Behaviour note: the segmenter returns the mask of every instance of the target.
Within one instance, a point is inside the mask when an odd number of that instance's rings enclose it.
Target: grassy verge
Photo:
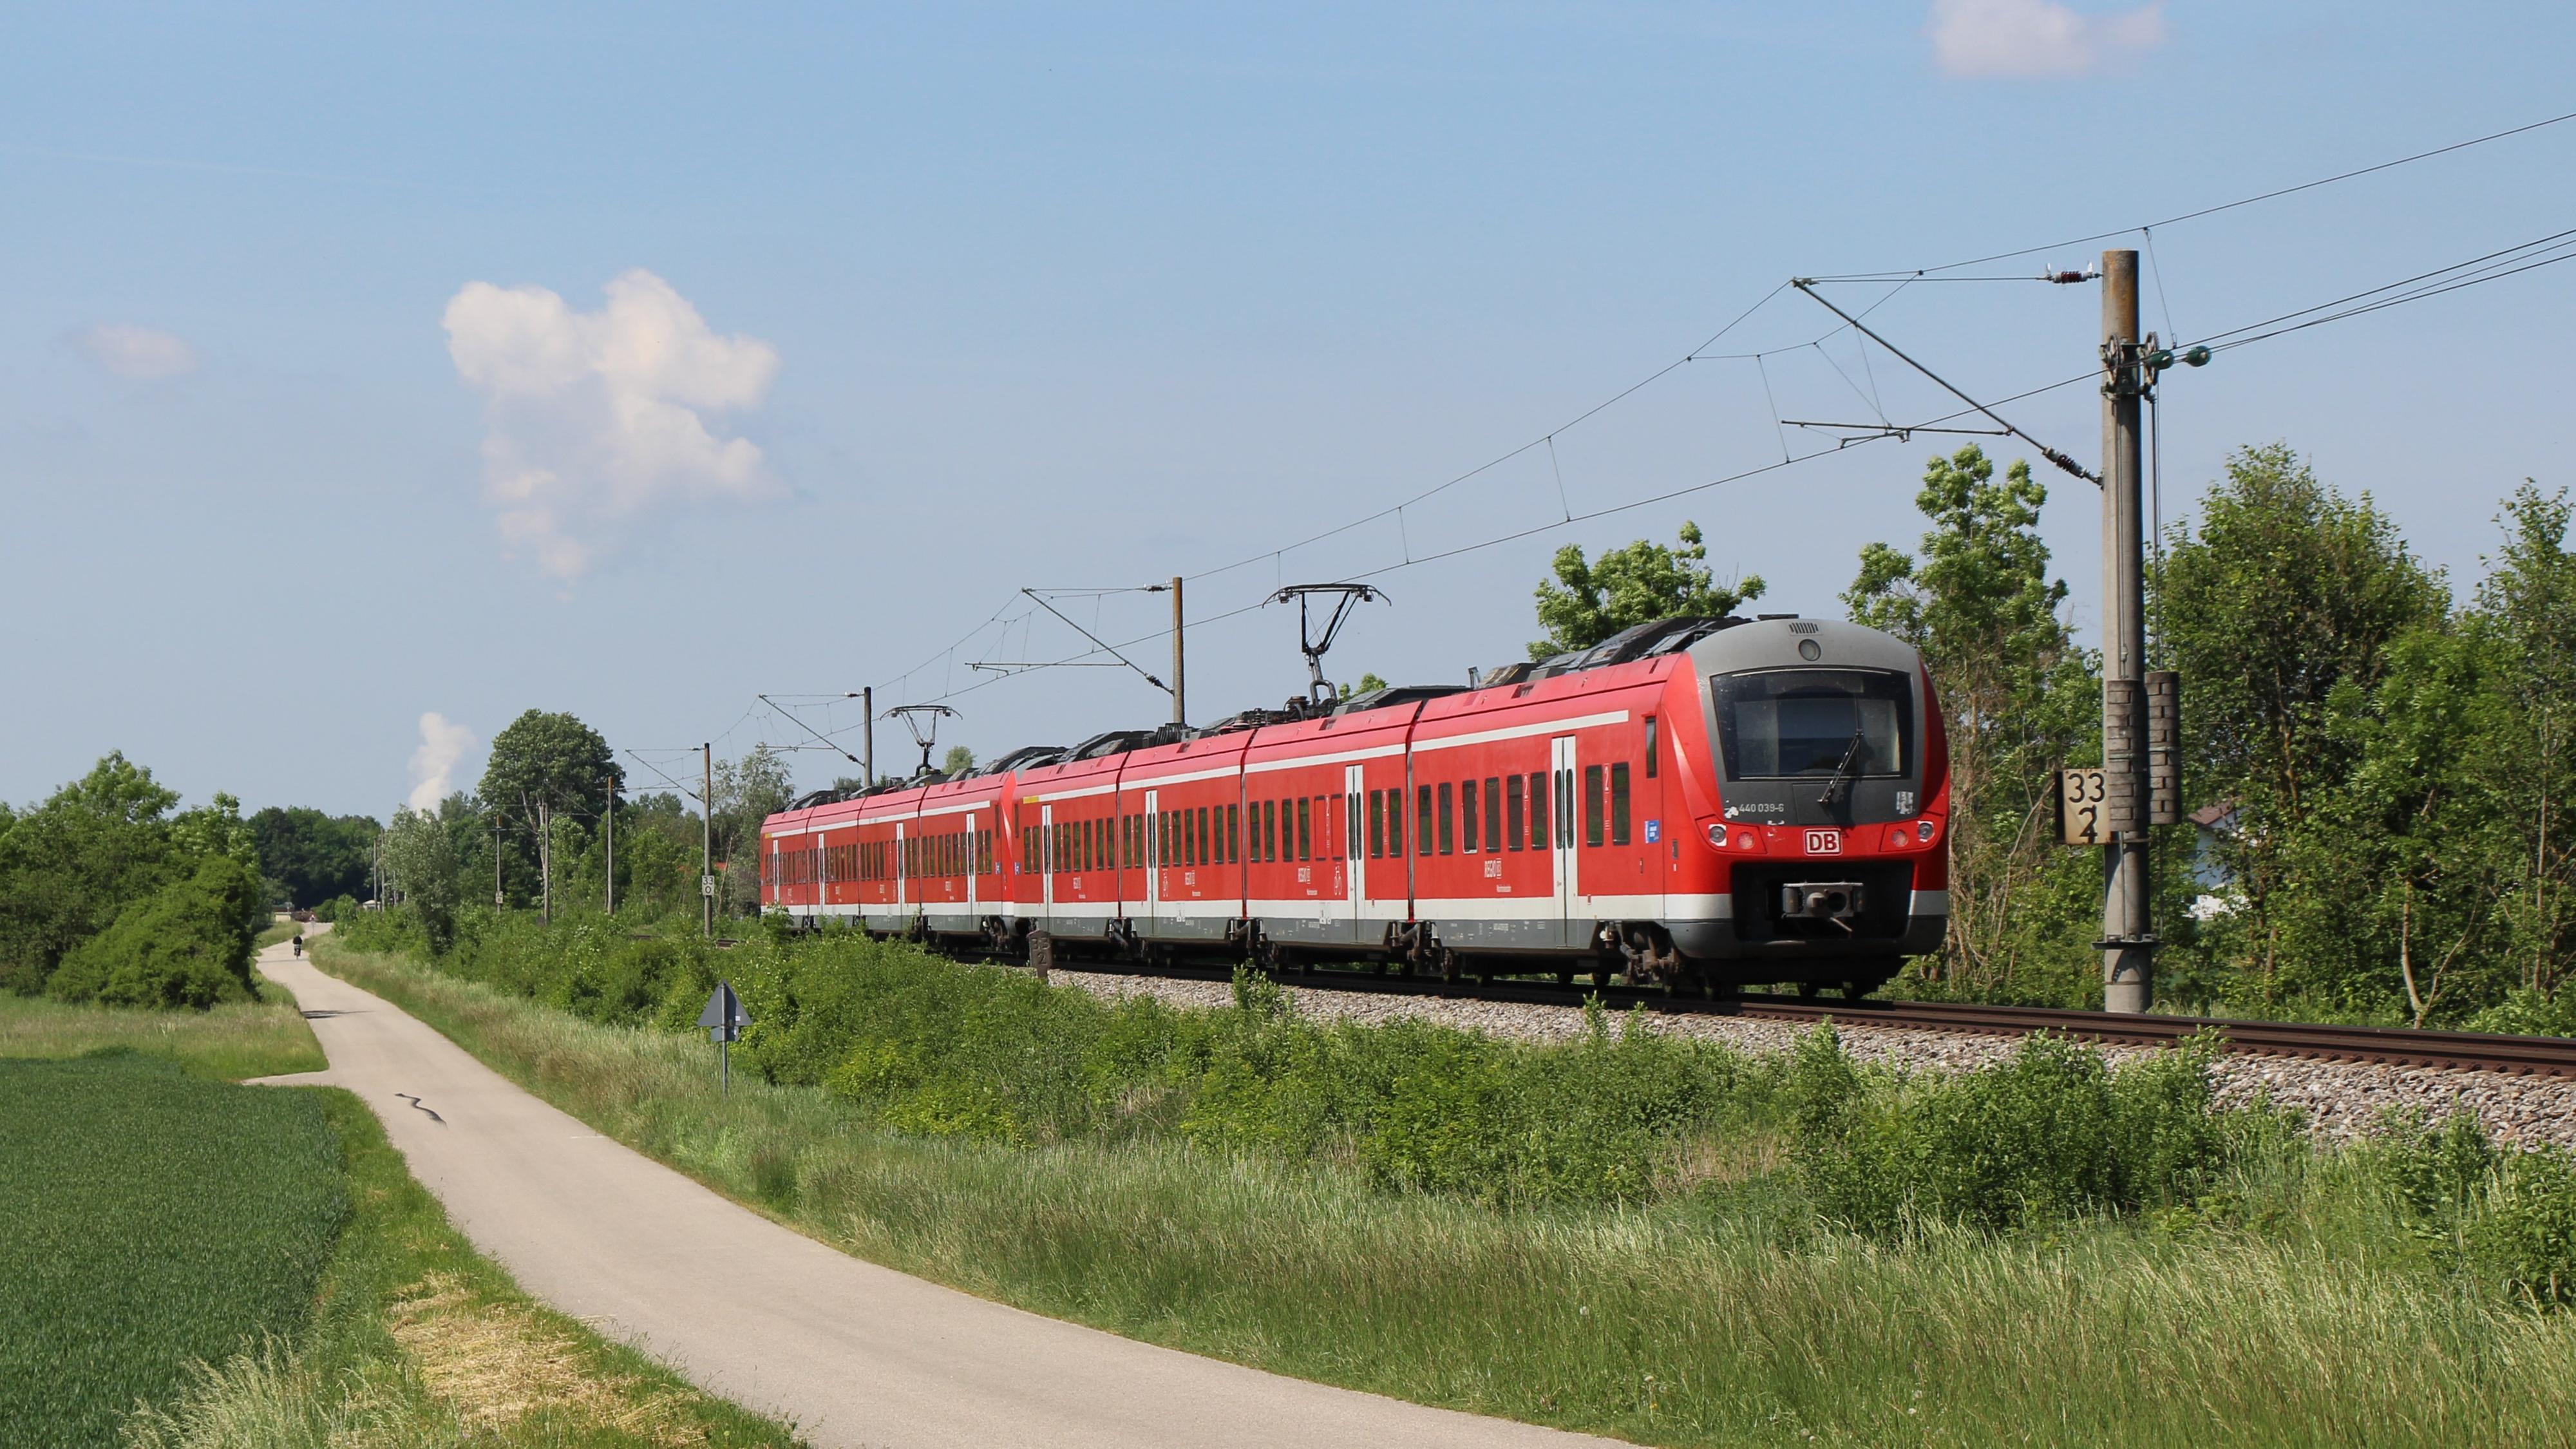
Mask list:
[[[337,1448],[348,1445],[639,1446],[789,1446],[798,1442],[790,1430],[700,1392],[651,1360],[531,1301],[452,1229],[435,1200],[411,1178],[374,1117],[354,1096],[332,1089],[274,1089],[280,1098],[306,1099],[338,1136],[354,1210],[322,1280],[309,1326],[295,1338],[252,1345],[193,1372],[188,1390],[173,1404],[137,1414],[125,1426],[126,1449]]]
[[[328,1063],[308,1025],[284,991],[261,981],[261,1001],[219,1004],[205,1011],[156,1010],[71,1003],[0,993],[0,1058],[70,1058],[118,1048],[175,1062],[189,1075],[209,1080],[236,1081],[251,1077],[323,1070]]]
[[[2334,1163],[2283,1152],[2249,1163],[2194,1208],[2127,1220],[2081,1218],[2021,1234],[1942,1229],[1864,1238],[1821,1227],[1773,1143],[1752,1127],[1705,1145],[1684,1190],[1626,1208],[1543,1207],[1503,1212],[1450,1192],[1392,1192],[1356,1165],[1200,1149],[1166,1136],[1082,1139],[1032,1147],[870,1130],[846,1098],[741,1078],[729,1102],[715,1094],[713,1053],[700,1039],[598,1024],[408,963],[325,943],[324,966],[414,1012],[511,1077],[605,1132],[855,1254],[1039,1311],[1248,1364],[1391,1395],[1666,1444],[2559,1444],[2576,1405],[2576,1322],[2499,1303],[2423,1269],[2423,1246],[2392,1232],[2366,1185]]]

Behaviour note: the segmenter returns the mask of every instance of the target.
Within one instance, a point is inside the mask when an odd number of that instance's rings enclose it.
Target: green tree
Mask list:
[[[2420,626],[2391,642],[2377,688],[2342,685],[2329,699],[2330,732],[2358,761],[2348,780],[2314,795],[2309,819],[2283,839],[2280,852],[2300,890],[2274,904],[2291,947],[2281,952],[2283,993],[2360,1015],[2402,1011],[2416,1024],[2503,995],[2506,926],[2498,905],[2508,898],[2516,856],[2511,817],[2491,787],[2511,710],[2499,684],[2508,662],[2494,631],[2472,616],[2456,627]]]
[[[2495,687],[2500,701],[2489,778],[2515,863],[2508,892],[2501,903],[2526,991],[2551,994],[2567,979],[2576,938],[2576,832],[2566,818],[2567,802],[2576,798],[2576,554],[2566,547],[2572,511],[2565,490],[2546,496],[2528,481],[2508,499],[2502,518],[2506,539],[2477,592],[2476,609],[2494,639]]]
[[[19,993],[37,993],[70,950],[108,926],[127,904],[159,890],[173,849],[167,814],[180,798],[119,752],[110,752],[81,779],[64,786],[41,805],[14,817],[0,839],[0,986]]]
[[[1721,617],[1763,594],[1766,584],[1756,575],[1720,584],[1707,566],[1703,536],[1694,522],[1684,522],[1675,548],[1640,539],[1589,562],[1580,544],[1560,547],[1552,562],[1552,580],[1541,582],[1536,591],[1538,621],[1547,636],[1528,645],[1533,661],[1590,647],[1631,626],[1677,616]]]
[[[419,920],[433,952],[444,954],[454,942],[459,910],[467,898],[466,883],[453,834],[437,816],[405,807],[398,809],[382,836],[382,863],[387,882]]]
[[[2337,722],[2336,691],[2349,687],[2359,699],[2375,694],[2387,672],[2391,642],[2415,628],[2440,625],[2449,610],[2444,581],[2413,558],[2391,521],[2365,497],[2350,501],[2325,484],[2284,444],[2239,450],[2201,502],[2198,526],[2173,529],[2151,598],[2159,651],[2184,679],[2185,782],[2196,799],[2234,804],[2235,827],[2220,840],[2220,861],[2244,896],[2244,906],[2212,929],[2208,948],[2253,969],[2257,993],[2273,1000],[2295,982],[2283,982],[2284,952],[2320,943],[2288,931],[2303,888],[2331,883],[2294,876],[2294,864],[2322,859],[2296,845],[2320,807],[2357,766],[2364,740]]]
[[[597,811],[612,789],[623,785],[623,773],[603,738],[573,715],[529,709],[494,738],[478,793],[483,801],[532,835],[538,859],[542,907],[547,919],[551,919],[555,857],[559,848],[558,817],[569,811]]]
[[[2037,532],[2047,490],[2019,460],[1996,482],[1993,462],[1974,444],[1929,461],[1916,505],[1933,524],[1913,555],[1881,542],[1863,548],[1858,577],[1843,597],[1852,620],[1905,639],[1920,651],[1946,717],[1950,775],[1950,926],[1940,956],[1916,964],[1917,979],[1949,995],[2085,1004],[2099,997],[2088,921],[2099,901],[2093,861],[2055,846],[2053,835],[2053,771],[2098,749],[2098,678],[2092,657],[2074,646],[2063,613],[2068,587],[2049,575],[2050,552]]]
[[[953,745],[945,752],[941,768],[943,773],[953,778],[975,767],[976,757],[970,748],[961,744]]]
[[[334,817],[312,807],[271,807],[259,811],[248,820],[262,875],[282,888],[290,905],[306,908],[341,895],[364,896],[369,882],[371,853],[379,825],[372,817],[352,815]]]
[[[715,767],[713,818],[715,858],[721,864],[720,909],[730,913],[744,913],[758,909],[759,829],[766,817],[784,809],[794,795],[785,755],[764,744],[756,747],[738,761],[717,760]]]

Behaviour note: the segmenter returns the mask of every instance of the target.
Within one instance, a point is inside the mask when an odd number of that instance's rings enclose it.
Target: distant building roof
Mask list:
[[[2221,801],[2213,803],[2191,813],[2188,819],[2195,826],[2204,829],[2212,829],[2219,826],[2235,814],[2238,808],[2235,801]]]

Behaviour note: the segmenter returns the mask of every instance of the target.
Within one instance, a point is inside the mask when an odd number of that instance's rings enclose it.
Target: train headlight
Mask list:
[[[1918,821],[1915,828],[1918,841],[1928,843],[1933,840],[1938,830],[1937,822],[1928,817]]]
[[[1727,828],[1722,824],[1713,824],[1707,826],[1706,833],[1709,842],[1713,848],[1722,849],[1727,848],[1728,836]]]
[[[1889,829],[1886,846],[1890,849],[1901,849],[1907,846],[1909,842],[1908,831],[1900,825]]]

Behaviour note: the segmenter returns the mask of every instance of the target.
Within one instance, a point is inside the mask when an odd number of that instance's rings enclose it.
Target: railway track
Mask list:
[[[2576,1078],[2576,1039],[2158,1015],[2116,1015],[2097,1011],[1910,1001],[1834,1000],[1758,995],[1701,1001],[1647,989],[1568,987],[1512,979],[1484,984],[1328,969],[1283,973],[1282,984],[1308,988],[1571,1007],[1597,993],[1608,1008],[1810,1022],[1825,1019],[1880,1027],[2009,1036],[2048,1031],[2085,1041],[2122,1045],[2160,1045],[2210,1031],[2229,1052],[2431,1068]],[[1218,967],[1059,962],[1056,969],[1214,981],[1230,980],[1230,970]]]

